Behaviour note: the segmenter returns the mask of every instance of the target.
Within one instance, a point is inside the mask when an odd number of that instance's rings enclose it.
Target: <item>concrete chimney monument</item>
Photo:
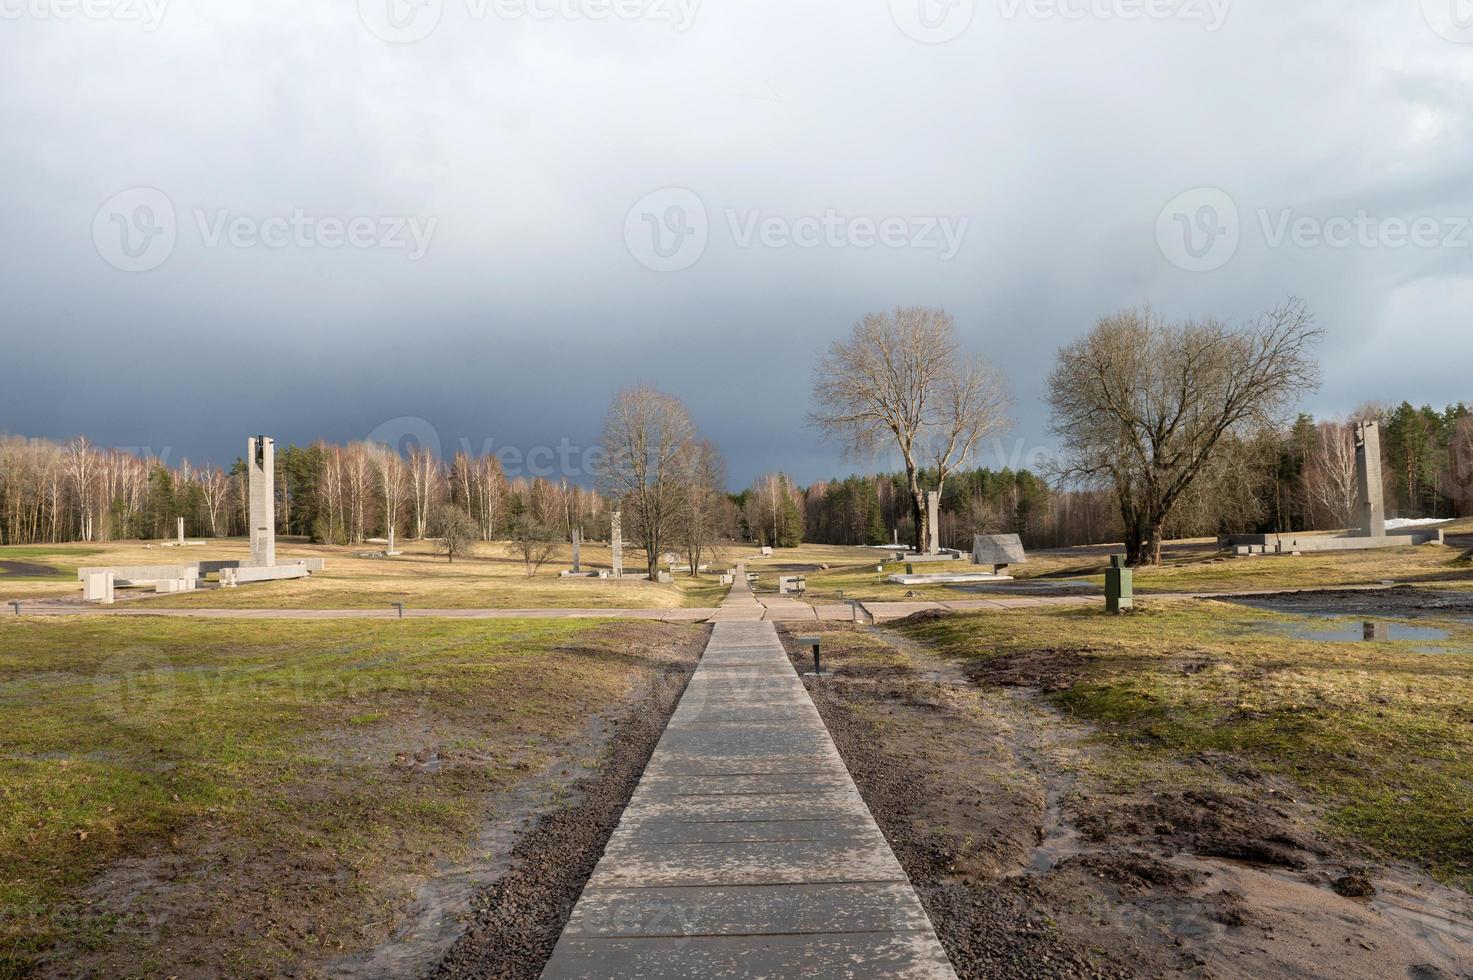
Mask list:
[[[251,554],[250,565],[271,567],[275,565],[274,480],[274,441],[268,437],[259,435],[248,439],[247,465],[248,469],[249,525]]]
[[[1360,502],[1360,519],[1359,536],[1380,538],[1386,535],[1379,430],[1379,423],[1373,420],[1356,423],[1354,436],[1356,457],[1356,468]]]

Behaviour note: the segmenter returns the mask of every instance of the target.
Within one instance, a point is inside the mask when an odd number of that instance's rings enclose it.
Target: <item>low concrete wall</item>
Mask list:
[[[1409,527],[1388,531],[1387,535],[1375,537],[1339,535],[1283,534],[1246,534],[1219,537],[1219,546],[1232,549],[1238,555],[1353,551],[1415,546],[1431,543],[1444,543],[1444,531],[1439,527]]]
[[[201,573],[201,564],[192,563],[188,564],[121,566],[85,566],[78,569],[78,580],[85,583],[87,575],[106,572],[112,573],[115,585],[122,586],[138,583],[153,583],[161,580],[198,579]]]
[[[280,580],[302,578],[310,575],[310,571],[304,564],[283,565],[279,564],[274,566],[248,566],[221,569],[219,573],[221,585],[228,587],[251,582]]]

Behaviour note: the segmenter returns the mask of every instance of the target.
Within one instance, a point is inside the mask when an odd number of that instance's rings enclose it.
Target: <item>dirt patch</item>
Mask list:
[[[1026,682],[1068,686],[1089,651],[1045,650],[984,665],[954,665],[886,632],[821,624],[831,677],[804,680],[872,812],[913,881],[959,976],[965,977],[1222,977],[1335,975],[1365,977],[1473,977],[1473,899],[1408,869],[1367,864],[1362,855],[1313,832],[1315,812],[1279,783],[1230,758],[1185,758],[1156,785],[1128,790],[1110,787],[1099,775],[1102,749],[1090,730],[1062,718]],[[957,666],[962,666],[977,684],[958,683]]]
[[[53,566],[37,563],[14,560],[0,560],[0,574],[19,577],[36,578],[65,577],[66,572]]]
[[[464,931],[432,974],[438,978],[538,978],[581,891],[603,851],[695,666],[693,658],[683,671],[670,673],[653,685],[642,701],[619,722],[597,769],[571,783],[574,802],[537,817],[531,827],[520,834],[510,852],[509,870],[473,899]]]

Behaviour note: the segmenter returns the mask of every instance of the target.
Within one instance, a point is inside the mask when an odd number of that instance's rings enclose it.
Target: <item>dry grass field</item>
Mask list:
[[[571,547],[566,545],[532,577],[506,542],[479,543],[470,555],[449,562],[424,542],[404,542],[402,555],[394,558],[357,557],[356,552],[383,546],[335,547],[278,539],[277,557],[322,556],[327,568],[306,579],[157,596],[138,590],[120,590],[120,599],[167,607],[280,608],[289,609],[386,607],[394,601],[421,608],[586,608],[636,609],[715,606],[725,594],[714,570],[724,567],[720,553],[712,562],[713,570],[697,578],[678,572],[669,586],[645,581],[558,577],[571,563]],[[0,548],[0,560],[20,572],[0,573],[0,599],[81,599],[76,566],[110,564],[167,564],[206,558],[237,558],[249,554],[245,539],[221,539],[183,548],[148,546],[141,542]],[[585,544],[580,554],[585,568],[608,568],[612,557],[607,545]],[[638,554],[626,549],[625,570],[640,571]]]

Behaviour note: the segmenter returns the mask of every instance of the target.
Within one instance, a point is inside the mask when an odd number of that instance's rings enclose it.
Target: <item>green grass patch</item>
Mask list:
[[[111,618],[37,619],[0,619],[0,976],[30,970],[54,947],[76,950],[116,943],[105,902],[84,905],[79,897],[100,872],[120,859],[169,855],[206,876],[180,891],[197,896],[203,930],[225,928],[211,907],[249,907],[260,922],[295,922],[310,912],[311,924],[276,935],[237,935],[228,941],[255,958],[246,972],[269,972],[318,943],[363,944],[388,922],[381,888],[395,875],[422,871],[469,841],[489,791],[508,786],[569,748],[591,716],[620,703],[659,661],[653,647],[692,628],[581,620],[318,622]],[[144,947],[101,972],[137,970]]]

